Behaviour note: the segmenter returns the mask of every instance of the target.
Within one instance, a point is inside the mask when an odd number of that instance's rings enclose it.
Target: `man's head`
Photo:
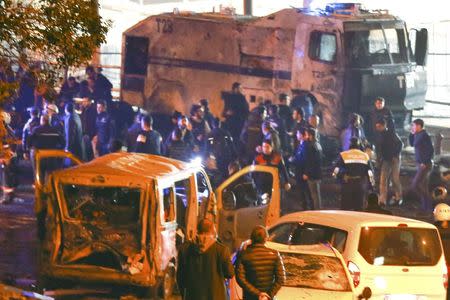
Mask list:
[[[99,100],[97,103],[97,112],[98,114],[102,113],[106,111],[106,102],[102,100]]]
[[[85,70],[86,74],[88,77],[89,78],[94,78],[96,76],[96,72],[94,66],[90,65],[88,66],[87,66]]]
[[[84,108],[88,107],[92,102],[91,101],[88,97],[84,97],[81,102],[81,106]]]
[[[177,124],[180,117],[182,117],[182,116],[181,112],[177,111],[174,111],[171,117],[172,122],[173,124]]]
[[[235,160],[235,161],[230,162],[228,166],[228,172],[229,176],[230,176],[237,172],[241,169],[241,165],[240,165],[239,161]]]
[[[412,131],[413,133],[417,133],[423,130],[424,128],[424,121],[421,119],[415,119],[412,123]]]
[[[151,116],[150,115],[146,115],[142,117],[141,122],[141,129],[147,131],[151,129],[152,128],[153,120]]]
[[[204,98],[205,99],[201,99],[199,102],[200,104],[204,109],[206,112],[209,108],[209,103],[208,99]]]
[[[280,104],[289,105],[289,100],[290,100],[288,95],[284,93],[279,94],[279,98],[278,96],[279,102]]]
[[[199,249],[201,252],[205,252],[216,240],[217,235],[214,223],[210,220],[205,218],[201,220],[198,224],[197,229],[197,240]]]
[[[370,193],[368,196],[367,200],[368,206],[376,206],[380,203],[378,203],[379,198],[378,200],[378,194],[376,193]]]
[[[378,110],[380,110],[384,108],[385,104],[385,99],[382,97],[377,97],[374,102],[375,108]]]
[[[292,117],[295,121],[299,122],[304,119],[304,115],[305,115],[303,108],[299,107],[295,107],[293,111]]]
[[[181,129],[186,129],[188,127],[189,123],[189,119],[185,116],[180,116],[178,119],[178,127]]]
[[[270,139],[265,139],[262,143],[262,152],[264,155],[268,155],[272,154],[273,149],[272,140]]]
[[[201,105],[195,104],[193,105],[192,105],[190,113],[192,117],[199,118],[197,119],[202,119],[204,115],[204,109]]]
[[[252,242],[252,244],[263,244],[267,241],[268,235],[267,229],[263,226],[259,225],[252,230],[250,238]]]
[[[353,113],[352,113],[349,118],[349,125],[355,127],[359,127],[361,126],[363,122],[362,118],[359,114]]]
[[[268,111],[269,116],[277,116],[279,113],[279,109],[278,105],[274,104],[273,104],[269,106]]]
[[[238,93],[242,93],[242,87],[240,83],[238,82],[234,82],[232,85],[232,92],[237,94]]]
[[[306,139],[309,141],[316,141],[317,134],[317,130],[313,128],[309,127],[311,128],[307,128],[305,132],[306,132],[307,136],[306,134]]]
[[[76,81],[75,77],[71,76],[70,76],[67,81],[68,86],[71,88],[75,86],[76,82]]]
[[[386,120],[384,119],[380,119],[376,121],[375,128],[378,132],[382,132],[386,130],[387,129],[386,126]]]

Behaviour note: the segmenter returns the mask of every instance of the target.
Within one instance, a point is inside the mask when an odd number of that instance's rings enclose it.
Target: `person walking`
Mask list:
[[[387,129],[387,122],[385,119],[381,119],[376,122],[376,130],[378,133],[378,137],[376,143],[377,157],[380,161],[381,168],[379,188],[380,192],[380,205],[384,207],[387,203],[389,180],[392,180],[394,191],[394,196],[389,203],[391,205],[397,205],[402,203],[402,188],[400,179],[401,152],[403,147],[403,143],[398,135],[393,131]]]
[[[178,258],[177,281],[179,290],[183,300],[227,300],[227,295],[225,283],[225,279],[231,279],[234,275],[234,271],[229,250],[226,246],[217,241],[217,233],[213,222],[208,219],[203,219],[198,223],[197,236],[195,242],[188,241],[182,244],[178,252]]]
[[[434,149],[430,136],[424,127],[424,121],[421,119],[415,119],[412,124],[412,130],[409,139],[410,145],[414,147],[415,153],[415,158],[417,170],[412,182],[411,189],[419,195],[421,199],[422,209],[426,211],[432,211],[432,201],[428,190],[429,176],[433,165]]]
[[[312,199],[313,209],[320,209],[322,201],[321,196],[320,185],[322,177],[321,171],[322,161],[322,148],[320,144],[316,139],[317,133],[314,128],[309,128],[305,130],[306,134],[306,138],[307,142],[306,147],[306,162],[303,174],[303,179],[306,180],[308,186],[310,198]]]
[[[336,177],[341,183],[341,209],[346,210],[355,210],[359,211],[363,210],[367,189],[373,189],[374,183],[372,166],[368,155],[364,152],[360,150],[361,146],[358,138],[354,137],[350,139],[350,149],[340,153],[339,158],[333,173],[333,177]]]
[[[162,138],[158,131],[152,129],[153,123],[153,118],[149,115],[145,115],[141,120],[141,130],[138,135],[136,140],[135,151],[133,152],[150,154],[157,155],[161,155],[161,146]]]
[[[235,270],[236,274],[236,280],[243,290],[243,300],[268,300],[273,299],[285,281],[285,269],[280,255],[277,250],[270,249],[265,246],[268,237],[268,233],[265,227],[261,226],[257,226],[253,230],[250,237],[252,243],[246,249],[239,253],[236,262]]]

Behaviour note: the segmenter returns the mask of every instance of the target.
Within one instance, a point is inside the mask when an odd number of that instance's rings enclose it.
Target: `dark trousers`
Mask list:
[[[411,187],[412,190],[417,193],[421,200],[422,208],[425,211],[430,211],[433,209],[432,205],[432,201],[430,196],[428,187],[429,183],[429,178],[433,164],[417,164],[417,170],[412,182]]]
[[[341,184],[341,210],[351,210],[362,211],[365,205],[368,186],[367,178],[363,177],[355,179],[348,179]]]

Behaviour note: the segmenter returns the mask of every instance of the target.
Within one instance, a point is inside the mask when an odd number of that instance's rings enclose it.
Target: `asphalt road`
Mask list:
[[[37,238],[34,213],[33,211],[34,193],[32,186],[31,170],[28,162],[21,162],[21,168],[20,185],[17,190],[17,196],[11,204],[0,204],[0,282],[30,290],[35,287],[38,273],[36,260]],[[339,208],[339,187],[330,176],[325,176],[322,185],[322,191],[324,208]],[[432,221],[432,215],[422,213],[418,208],[416,203],[405,201],[405,206],[390,208],[394,214],[421,219],[427,221]],[[409,186],[409,182],[414,172],[414,167],[411,150],[403,155],[402,182],[404,187]],[[301,205],[293,193],[287,193],[282,201],[283,213],[301,210]],[[56,297],[60,299],[119,299],[118,295],[83,295]],[[450,150],[450,140],[444,139],[445,150]],[[443,134],[450,137],[450,130],[445,130]],[[433,129],[429,131],[435,132]]]

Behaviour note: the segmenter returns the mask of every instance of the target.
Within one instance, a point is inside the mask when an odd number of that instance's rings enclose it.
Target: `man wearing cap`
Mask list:
[[[234,270],[231,261],[230,253],[227,247],[217,241],[217,236],[215,227],[213,222],[207,219],[203,219],[198,223],[197,236],[195,242],[186,241],[179,249],[178,256],[177,282],[183,300],[223,300],[227,299],[225,280],[234,277]]]
[[[339,158],[333,173],[333,176],[338,178],[341,183],[341,209],[346,210],[355,210],[359,211],[363,210],[366,194],[368,187],[373,188],[374,184],[373,172],[369,156],[364,152],[360,150],[360,140],[354,137],[350,139],[350,149],[340,153]]]

